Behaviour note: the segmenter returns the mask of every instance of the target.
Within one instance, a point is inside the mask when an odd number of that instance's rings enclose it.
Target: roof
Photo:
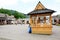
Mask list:
[[[28,13],[28,15],[35,14],[42,14],[51,13],[51,14],[56,11],[49,9],[48,9],[44,7],[40,1],[39,1],[37,5],[34,10]]]
[[[52,18],[57,19],[55,18],[60,19],[60,15],[55,15],[57,16],[52,16]]]
[[[11,16],[7,16],[7,20],[15,20],[14,16],[12,14]]]
[[[45,9],[44,5],[39,1],[35,8],[35,10],[44,9]]]
[[[41,9],[39,10],[33,10],[32,12],[28,13],[28,15],[33,14],[42,14],[51,13],[56,12],[54,10],[46,9]]]
[[[4,17],[0,17],[0,20],[6,20],[6,18]]]
[[[0,13],[0,17],[5,17],[7,15]]]
[[[0,13],[0,20],[15,20],[14,16],[13,15],[9,16],[10,15]]]

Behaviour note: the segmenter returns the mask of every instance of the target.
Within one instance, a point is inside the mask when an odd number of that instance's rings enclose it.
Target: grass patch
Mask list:
[[[57,24],[57,26],[60,26],[60,24]]]

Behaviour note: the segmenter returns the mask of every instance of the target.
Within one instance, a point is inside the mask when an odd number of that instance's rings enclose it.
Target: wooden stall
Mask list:
[[[30,29],[31,32],[30,33],[45,34],[52,34],[52,15],[51,17],[52,13],[56,12],[54,10],[48,9],[44,7],[40,1],[39,1],[36,7],[32,12],[28,13],[29,16],[30,14],[30,27],[29,25]],[[47,16],[49,16],[49,21],[47,21]]]

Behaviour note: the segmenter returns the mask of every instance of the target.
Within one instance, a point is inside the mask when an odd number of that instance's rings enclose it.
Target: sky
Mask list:
[[[30,12],[35,9],[36,6],[39,1],[47,8],[50,9],[57,11],[52,15],[56,15],[60,14],[60,0],[0,0],[0,8],[8,9],[13,10],[15,10],[26,14]]]

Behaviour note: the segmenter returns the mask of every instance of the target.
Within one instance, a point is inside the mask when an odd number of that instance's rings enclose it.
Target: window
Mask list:
[[[32,17],[32,23],[35,24],[36,18],[37,17]]]
[[[40,16],[40,23],[42,23],[43,25],[44,21],[44,16]]]

